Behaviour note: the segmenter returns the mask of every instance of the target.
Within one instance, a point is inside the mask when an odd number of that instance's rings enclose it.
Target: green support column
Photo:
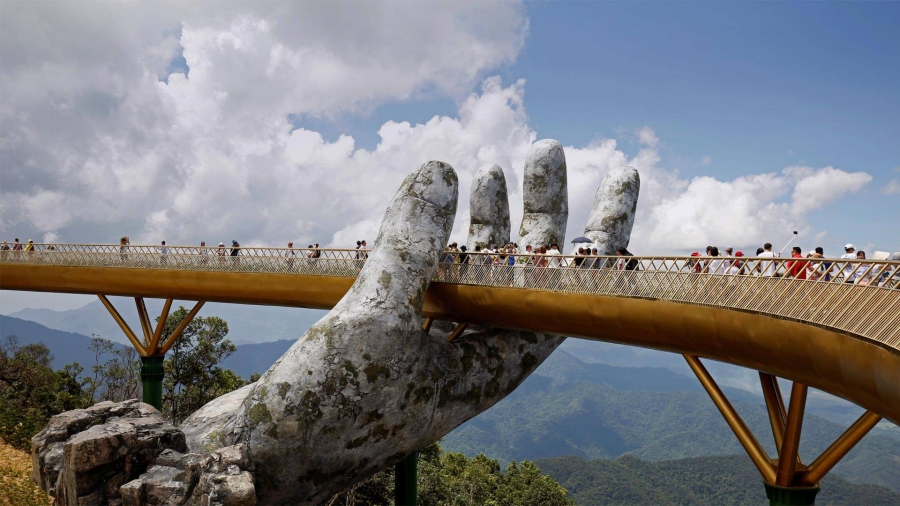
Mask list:
[[[769,500],[770,506],[810,506],[814,505],[816,496],[820,489],[818,486],[812,487],[783,487],[767,483],[765,483],[766,494]]]
[[[143,386],[143,402],[149,404],[162,412],[162,395],[164,371],[163,365],[164,361],[164,355],[158,355],[156,356],[145,356],[141,357],[142,364],[141,371],[141,378]]]
[[[417,506],[418,502],[417,489],[417,463],[418,453],[414,452],[402,461],[395,465],[395,492],[394,494],[396,506]]]

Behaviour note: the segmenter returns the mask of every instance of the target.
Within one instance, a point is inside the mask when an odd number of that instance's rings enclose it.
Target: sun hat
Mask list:
[[[690,256],[694,257],[695,256],[700,256],[700,253],[695,251],[690,254]]]
[[[845,251],[847,249],[855,249],[854,245],[850,243],[849,243],[844,246]]]

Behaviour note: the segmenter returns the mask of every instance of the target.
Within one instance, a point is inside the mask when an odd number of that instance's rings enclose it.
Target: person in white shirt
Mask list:
[[[161,259],[161,263],[165,264],[167,259],[167,256],[169,252],[169,248],[166,246],[166,242],[162,240],[160,249]]]
[[[719,257],[719,251],[717,247],[713,246],[709,252],[709,256],[712,258],[707,265],[706,272],[714,274],[725,274],[728,267],[723,259]]]
[[[556,268],[560,267],[560,257],[561,253],[558,248],[558,244],[552,244],[550,250],[545,254],[554,256],[549,260],[549,267]]]
[[[774,262],[775,255],[772,251],[772,243],[764,243],[764,251],[758,255],[762,264],[761,266],[763,270],[761,276],[774,276],[776,269],[776,262]]]
[[[850,262],[857,258],[854,245],[850,243],[845,245],[845,254],[841,255],[841,260],[848,261],[843,270],[845,280],[848,281],[853,274],[855,269],[854,264]]]

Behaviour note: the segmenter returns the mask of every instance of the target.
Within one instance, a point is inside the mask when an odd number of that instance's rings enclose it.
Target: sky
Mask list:
[[[630,249],[637,254],[684,254],[711,244],[753,251],[767,240],[780,248],[796,229],[803,249],[821,246],[836,256],[847,241],[864,250],[900,251],[900,35],[899,3],[513,2],[27,2],[0,2],[0,236],[5,240],[111,243],[128,234],[134,244],[193,244],[239,240],[243,246],[317,243],[352,248],[358,239],[374,239],[384,209],[404,176],[432,158],[450,163],[460,175],[460,205],[451,239],[465,240],[471,177],[481,165],[500,163],[509,183],[514,236],[522,213],[521,183],[528,146],[538,139],[553,138],[564,144],[569,174],[569,239],[582,234],[596,189],[609,169],[628,164],[640,170],[642,187]],[[76,296],[0,292],[0,312],[8,314],[24,307],[73,308],[93,299]]]

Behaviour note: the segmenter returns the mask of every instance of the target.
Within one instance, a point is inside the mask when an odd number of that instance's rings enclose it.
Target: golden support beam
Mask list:
[[[467,323],[462,323],[457,325],[457,326],[453,331],[448,337],[448,342],[451,342],[458,338],[464,331],[468,325]]]
[[[156,350],[157,354],[164,355],[168,351],[188,325],[193,319],[205,303],[205,301],[198,301],[188,314],[179,325],[167,339],[163,345]]]
[[[807,385],[794,381],[791,392],[791,396],[782,443],[779,449],[779,456],[775,484],[782,487],[787,487],[793,484],[798,458],[798,450],[802,428],[802,424],[808,390]]]
[[[427,317],[424,320],[423,325],[422,327],[425,332],[429,332],[433,322],[433,318]]]
[[[98,296],[101,301],[117,323],[126,335],[129,340],[141,356],[148,356],[148,350],[142,346],[134,333],[118,312],[113,306],[105,295],[98,294]]]
[[[166,323],[173,300],[172,298],[167,298],[162,309],[161,314],[157,322],[157,326],[154,332],[150,343],[149,348],[155,352],[158,348],[161,335]]]
[[[776,448],[781,448],[784,432],[786,420],[785,408],[776,376],[763,372],[759,372],[760,379],[763,393],[769,417]]]
[[[828,448],[813,462],[809,466],[808,470],[799,479],[798,486],[813,486],[817,483],[881,420],[881,416],[871,411],[867,411],[855,422]]]
[[[775,467],[765,451],[722,392],[714,380],[700,361],[698,357],[685,354],[683,356],[713,401],[763,477],[768,483],[774,483],[776,478]]]
[[[151,328],[152,328],[145,303],[143,297],[134,297],[144,337],[144,345],[148,350],[152,350],[151,343]]]

